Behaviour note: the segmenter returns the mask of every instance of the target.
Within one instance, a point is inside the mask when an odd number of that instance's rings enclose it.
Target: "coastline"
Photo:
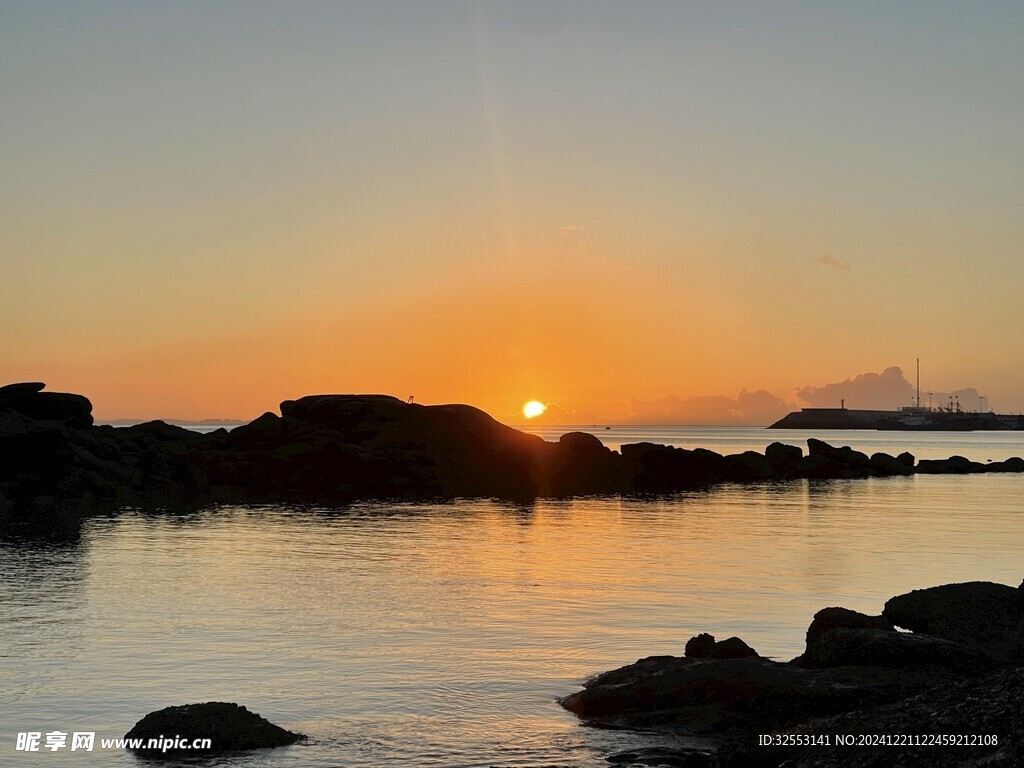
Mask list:
[[[591,433],[569,432],[554,442],[503,425],[469,405],[423,406],[380,395],[315,395],[281,403],[280,415],[269,412],[247,424],[200,433],[156,421],[120,428],[93,425],[90,400],[80,395],[45,392],[41,382],[0,386],[0,438],[13,460],[0,477],[0,520],[16,521],[58,508],[107,508],[126,505],[158,508],[220,503],[343,503],[361,499],[423,500],[480,497],[523,499],[600,494],[657,494],[705,488],[721,483],[769,482],[802,479],[848,479],[926,474],[1024,472],[1024,459],[1017,457],[983,464],[960,456],[919,460],[912,454],[865,453],[810,438],[806,455],[801,447],[775,442],[763,450],[724,455],[702,448],[687,449],[646,442],[625,444],[613,452]]]

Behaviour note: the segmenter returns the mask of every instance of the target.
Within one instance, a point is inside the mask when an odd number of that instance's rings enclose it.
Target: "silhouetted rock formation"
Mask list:
[[[971,582],[960,584],[951,584],[918,590],[889,599],[883,610],[883,616],[897,625],[917,633],[927,634],[972,647],[994,660],[1005,662],[1024,662],[1024,594],[1021,589],[988,582]]]
[[[688,658],[724,659],[758,657],[757,652],[738,637],[730,637],[725,640],[716,642],[715,637],[707,633],[702,633],[688,640],[684,649],[684,655]]]
[[[1024,764],[1024,742],[1021,725],[1024,721],[1024,668],[1012,668],[930,689],[890,704],[863,707],[831,717],[818,717],[786,729],[786,733],[797,737],[828,736],[828,742],[807,746],[762,746],[753,738],[731,740],[719,750],[715,764],[719,768],[889,768],[896,766],[928,768],[1017,768]],[[890,735],[894,741],[905,735],[907,743],[900,745],[881,743],[875,746],[854,746],[837,743],[836,735]],[[927,742],[928,735],[995,737],[996,743],[951,742],[944,745]]]
[[[772,442],[762,454],[752,451],[726,456],[704,449],[691,450],[647,443],[623,445],[620,453],[609,450],[593,435],[569,432],[553,443],[502,425],[480,410],[464,405],[423,406],[380,395],[315,395],[281,403],[281,414],[268,413],[231,431],[220,429],[205,435],[156,421],[125,428],[92,425],[90,401],[80,395],[44,392],[42,383],[21,383],[0,388],[0,448],[7,459],[0,467],[0,522],[18,510],[29,512],[73,503],[130,504],[150,507],[187,506],[212,502],[264,503],[287,502],[338,504],[361,498],[417,499],[490,496],[514,499],[601,493],[667,493],[723,483],[849,478],[927,473],[1024,472],[1024,460],[1016,458],[986,465],[960,458],[915,462],[913,455],[866,454],[810,438],[806,457],[799,447]]]
[[[818,747],[768,748],[756,742],[759,733],[878,734],[907,733],[998,734],[1000,747],[975,748],[971,755],[989,765],[1013,766],[1017,763],[998,757],[1022,753],[1021,704],[1024,680],[1018,667],[1024,642],[1024,590],[982,581],[914,591],[888,600],[881,616],[870,616],[836,606],[818,611],[808,629],[806,652],[787,664],[757,657],[719,658],[713,636],[701,633],[686,643],[686,657],[649,657],[586,681],[583,689],[560,700],[563,706],[592,724],[615,727],[678,729],[683,733],[726,740],[714,763],[720,767],[802,765],[928,765],[903,761],[898,747],[887,747],[882,762],[872,762],[884,752],[847,747],[827,762],[815,762]],[[980,695],[999,699],[1003,708],[987,708],[984,729],[971,707],[962,705],[963,697]],[[903,716],[905,706],[919,719]],[[915,632],[897,631],[897,625]]]
[[[39,382],[18,383],[0,387],[0,409],[12,411],[37,421],[48,421],[59,422],[69,428],[86,428],[93,424],[91,403],[87,398],[76,394],[43,392],[45,385]]]
[[[237,704],[220,702],[209,702],[196,704],[169,707],[147,714],[125,735],[125,739],[145,739],[140,755],[153,757],[256,749],[278,747],[294,743],[306,737],[282,728]],[[169,748],[147,749],[145,745],[151,739],[183,739],[185,745]],[[197,747],[195,740],[210,739],[210,746],[206,748]]]

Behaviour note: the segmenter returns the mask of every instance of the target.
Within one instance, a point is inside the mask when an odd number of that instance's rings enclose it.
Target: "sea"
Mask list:
[[[1024,576],[1024,474],[984,474],[745,484],[657,497],[588,497],[513,503],[491,499],[462,499],[443,504],[361,503],[338,507],[224,506],[176,512],[126,509],[42,533],[0,532],[0,766],[140,766],[142,762],[121,748],[103,748],[100,740],[121,737],[146,713],[166,706],[203,701],[233,701],[309,738],[296,746],[165,765],[252,768],[377,768],[399,765],[446,768],[574,768],[609,765],[607,757],[646,746],[702,746],[681,736],[587,727],[557,704],[590,676],[653,655],[681,655],[686,639],[700,632],[741,637],[762,655],[784,660],[802,652],[806,628],[817,609],[837,605],[877,614],[889,597],[917,588],[958,581],[991,580],[1016,586]],[[729,453],[761,449],[775,440],[801,446],[812,436],[867,452],[913,453],[921,459],[961,455],[982,462],[1024,455],[1024,433],[796,432],[752,428],[622,427],[528,427],[549,440],[574,429],[594,433],[611,448],[642,440]],[[17,751],[18,733],[96,733],[94,750]]]

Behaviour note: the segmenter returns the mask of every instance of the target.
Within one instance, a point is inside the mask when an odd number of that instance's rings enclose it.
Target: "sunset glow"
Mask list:
[[[522,410],[525,417],[531,419],[541,415],[545,412],[547,408],[546,405],[538,401],[530,401],[525,403]]]
[[[923,359],[922,388],[948,392],[975,387],[997,411],[1024,411],[1018,287],[1024,278],[1018,213],[1024,175],[1012,171],[1024,131],[1024,108],[1005,95],[1020,91],[1019,40],[1024,6],[1009,4],[967,24],[963,12],[933,7],[928,25],[909,6],[848,4],[808,13],[798,7],[656,4],[639,11],[627,3],[311,4],[307,13],[275,3],[239,28],[230,3],[198,8],[152,3],[126,15],[117,3],[97,0],[95,8],[8,3],[0,30],[4,104],[1,244],[9,293],[0,304],[2,382],[45,381],[50,389],[88,394],[98,418],[254,418],[286,399],[314,393],[373,392],[429,403],[470,403],[501,419],[522,421],[522,392],[544,392],[548,423],[766,423],[809,402],[794,394]],[[873,407],[871,399],[844,391],[815,405]],[[910,402],[895,388],[874,399],[890,409]]]

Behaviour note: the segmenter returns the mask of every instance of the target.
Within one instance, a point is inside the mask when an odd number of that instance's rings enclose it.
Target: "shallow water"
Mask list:
[[[179,515],[148,515],[134,510],[87,521],[62,542],[0,539],[0,765],[136,765],[132,756],[115,750],[27,754],[14,752],[16,731],[96,731],[99,737],[119,737],[146,712],[172,704],[209,700],[234,700],[312,739],[305,745],[205,762],[206,766],[521,766],[593,766],[611,753],[652,742],[650,735],[585,728],[554,702],[590,675],[654,654],[681,654],[686,639],[699,631],[741,636],[763,654],[786,659],[798,654],[812,613],[831,604],[876,613],[888,597],[915,588],[952,581],[988,579],[1017,585],[1023,577],[1018,544],[1024,537],[1024,475],[974,475],[807,482],[719,487],[711,491],[652,499],[593,498],[515,505],[480,499],[437,505],[364,504],[336,510],[220,508]]]

